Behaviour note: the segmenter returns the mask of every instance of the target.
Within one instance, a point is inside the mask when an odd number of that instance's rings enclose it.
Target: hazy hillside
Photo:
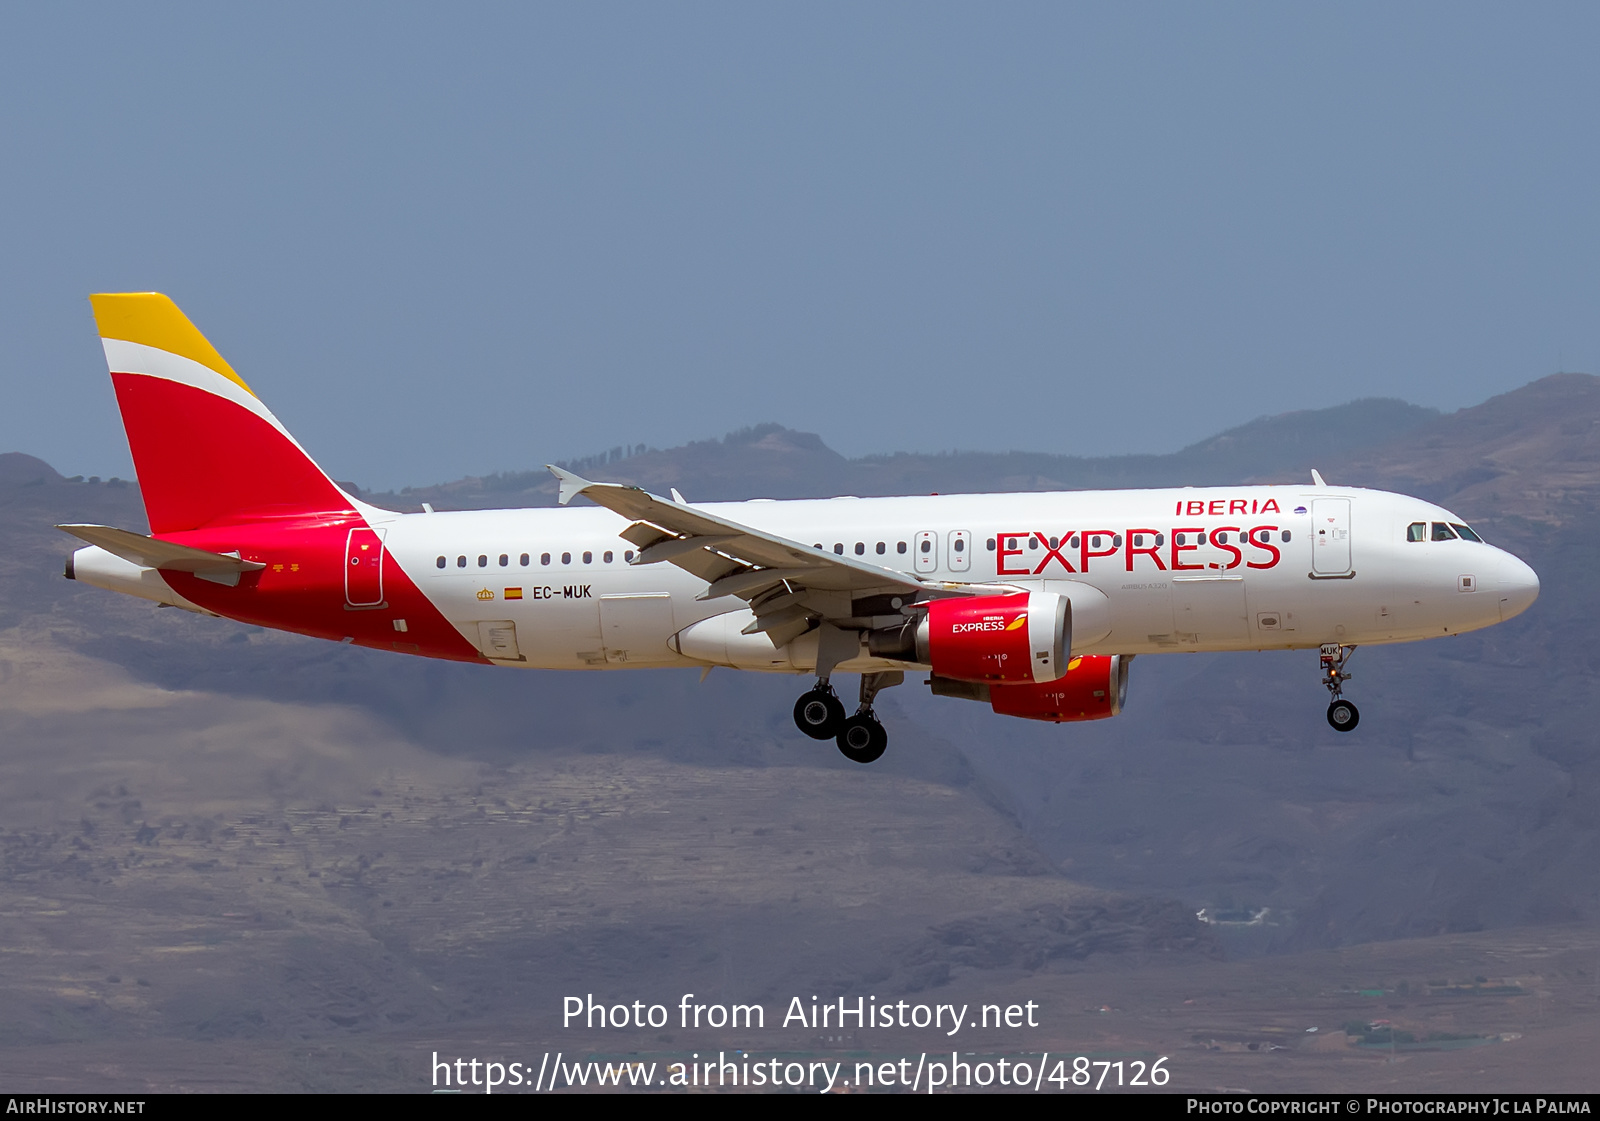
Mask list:
[[[1034,836],[1074,874],[1095,882],[1180,892],[1196,903],[1274,908],[1280,928],[1249,932],[1264,945],[1307,945],[1600,916],[1600,828],[1592,809],[1600,798],[1600,663],[1591,641],[1600,603],[1590,572],[1600,544],[1600,379],[1563,374],[1421,426],[1388,443],[1321,465],[1337,481],[1412,491],[1444,503],[1529,561],[1541,575],[1542,597],[1528,613],[1506,625],[1449,640],[1361,650],[1351,664],[1364,719],[1358,733],[1342,738],[1322,725],[1313,656],[1269,654],[1140,659],[1129,710],[1119,719],[1061,735],[1033,728],[990,729],[961,709],[940,708],[937,725],[951,735],[953,719],[967,720],[966,751],[980,772],[1003,785]]]
[[[1448,504],[1533,563],[1545,582],[1540,603],[1514,623],[1447,641],[1361,650],[1353,664],[1364,723],[1358,735],[1340,738],[1326,728],[1312,654],[1151,657],[1136,664],[1129,711],[1101,725],[1055,728],[997,718],[983,706],[929,697],[917,682],[885,696],[890,719],[924,729],[925,746],[903,725],[880,771],[979,786],[1006,804],[1038,844],[1076,878],[1110,889],[1169,893],[1196,907],[1221,904],[1274,908],[1279,926],[1248,933],[1266,944],[1327,944],[1600,913],[1599,835],[1583,806],[1596,791],[1594,674],[1600,662],[1586,638],[1600,606],[1584,568],[1598,533],[1588,515],[1600,494],[1600,380],[1564,374],[1447,417],[1384,400],[1256,421],[1168,457],[1095,461],[1047,457],[1061,474],[1173,483],[1209,463],[1217,480],[1282,477],[1312,462],[1336,480],[1414,490]],[[43,598],[0,605],[16,621],[48,622],[58,638],[162,685],[284,700],[353,702],[418,742],[448,752],[502,760],[552,741],[694,761],[765,764],[812,749],[787,728],[795,681],[718,672],[702,687],[692,673],[525,675],[390,657],[190,617],[59,581],[58,564],[69,543],[46,525],[66,517],[139,525],[134,488],[63,482],[13,458],[6,520],[29,555],[8,553],[8,586]],[[732,486],[733,464],[746,494],[798,493],[806,464],[828,458],[851,483],[899,462],[899,475],[978,464],[971,483],[944,476],[945,488],[975,490],[995,482],[977,455],[844,461],[813,439],[780,431],[631,457],[610,473],[707,495]],[[807,765],[842,767],[824,750]]]
[[[1352,452],[1384,444],[1437,418],[1437,412],[1395,400],[1370,399],[1332,408],[1261,418],[1171,454],[1089,458],[1056,453],[903,453],[850,460],[831,450],[816,436],[770,424],[669,450],[623,449],[566,464],[596,480],[628,482],[662,494],[674,486],[696,501],[758,497],[784,498],[1132,487],[1234,483],[1259,474],[1283,479],[1305,478],[1312,467],[1348,457]],[[364,497],[402,510],[427,501],[439,509],[554,505],[556,488],[547,470],[539,469]],[[1062,433],[1070,434],[1078,418],[1062,416]]]
[[[1326,729],[1314,654],[1141,657],[1126,714],[1098,725],[1055,728],[1008,720],[909,683],[882,699],[893,747],[880,765],[861,769],[792,732],[787,711],[803,681],[728,673],[530,674],[424,662],[197,618],[62,580],[63,520],[144,526],[134,485],[70,481],[26,455],[0,459],[0,724],[8,750],[0,772],[0,936],[17,949],[0,973],[14,1045],[119,1040],[136,1031],[194,1039],[295,1038],[494,1020],[553,1000],[561,984],[665,985],[731,993],[994,986],[1026,978],[1243,955],[1600,918],[1599,697],[1592,633],[1600,602],[1588,573],[1600,541],[1600,380],[1564,374],[1447,417],[1386,400],[1256,421],[1169,456],[1091,460],[1052,455],[838,457],[814,438],[774,428],[584,468],[697,498],[1296,478],[1314,465],[1336,481],[1411,490],[1446,503],[1541,572],[1543,597],[1523,618],[1474,636],[1359,652],[1353,664],[1362,728],[1343,738]],[[396,503],[472,506],[547,500],[542,471],[395,495]],[[1209,927],[1192,919],[1201,907],[1268,912],[1254,927]]]

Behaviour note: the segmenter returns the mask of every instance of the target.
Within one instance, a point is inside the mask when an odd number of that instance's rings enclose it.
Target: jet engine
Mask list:
[[[1065,675],[1055,681],[1018,684],[980,683],[950,679],[936,673],[929,682],[934,694],[988,702],[995,713],[1058,723],[1102,719],[1120,714],[1127,695],[1130,655],[1085,655],[1071,658]]]
[[[868,640],[871,655],[931,666],[936,676],[962,682],[1031,684],[1054,681],[1065,673],[1071,646],[1071,603],[1065,595],[1048,592],[1030,592],[993,596],[931,600],[923,613],[898,630],[872,632]]]

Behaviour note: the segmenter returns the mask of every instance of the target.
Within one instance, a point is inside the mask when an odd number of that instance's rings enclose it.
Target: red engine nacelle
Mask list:
[[[1119,714],[1126,699],[1129,657],[1121,655],[1090,655],[1071,658],[1066,675],[1054,682],[1013,685],[994,685],[990,687],[990,703],[996,713],[1031,719],[1062,722],[1102,719]]]
[[[1102,719],[1119,714],[1126,699],[1130,657],[1122,655],[1089,655],[1073,657],[1064,676],[1052,682],[1011,684],[997,683],[986,684],[963,682],[936,675],[930,682],[935,694],[989,702],[995,713],[1058,723]]]
[[[896,632],[876,632],[868,638],[872,655],[930,665],[937,676],[965,682],[1030,684],[1054,681],[1066,672],[1071,640],[1071,612],[1068,597],[1055,593],[1031,592],[1005,595],[931,600],[923,616]]]

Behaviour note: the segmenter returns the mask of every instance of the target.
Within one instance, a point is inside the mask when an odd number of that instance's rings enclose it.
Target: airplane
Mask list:
[[[1134,656],[1178,651],[1318,650],[1332,728],[1353,731],[1360,712],[1343,694],[1355,648],[1457,634],[1497,624],[1526,610],[1540,591],[1536,572],[1441,506],[1399,494],[1327,484],[1314,470],[1311,484],[697,503],[616,483],[594,482],[554,465],[561,509],[400,513],[375,507],[346,492],[321,469],[176,305],[158,292],[92,295],[91,300],[152,532],[77,523],[58,527],[87,543],[66,560],[66,577],[186,610],[375,649],[487,665],[535,669],[722,667],[814,677],[793,708],[797,729],[863,764],[880,758],[889,738],[873,707],[879,692],[921,672],[933,694],[988,703],[997,714],[1061,723],[1109,718],[1123,710]],[[849,714],[832,683],[838,673],[860,673],[857,710]]]

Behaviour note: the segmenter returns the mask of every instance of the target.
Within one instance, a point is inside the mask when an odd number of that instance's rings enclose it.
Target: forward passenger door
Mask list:
[[[1319,498],[1312,501],[1313,542],[1313,574],[1320,576],[1340,576],[1351,572],[1352,564],[1350,504],[1349,498]]]

